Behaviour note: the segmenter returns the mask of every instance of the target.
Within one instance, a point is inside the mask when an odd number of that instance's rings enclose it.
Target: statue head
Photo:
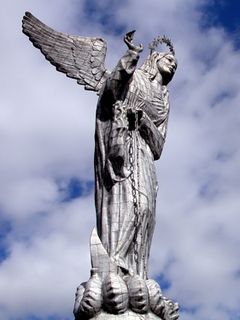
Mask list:
[[[172,79],[175,73],[177,66],[177,61],[175,57],[175,52],[173,48],[173,46],[170,40],[164,36],[163,37],[159,37],[152,42],[149,46],[150,50],[151,50],[149,55],[143,64],[140,69],[145,72],[148,73],[150,80],[151,80],[155,79],[158,74],[160,74],[162,79],[162,84],[167,85]],[[164,43],[169,47],[170,51],[168,52],[159,52],[155,50],[157,46],[160,43]]]

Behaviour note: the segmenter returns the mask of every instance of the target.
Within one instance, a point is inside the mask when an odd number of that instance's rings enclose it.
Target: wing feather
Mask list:
[[[56,67],[57,70],[64,73],[69,77],[77,80],[78,84],[83,85],[88,90],[99,91],[109,74],[104,65],[107,48],[106,42],[102,38],[85,37],[73,36],[58,32],[49,27],[35,17],[30,12],[26,12],[22,22],[23,28],[23,33],[27,35],[35,47],[39,48],[47,60]]]

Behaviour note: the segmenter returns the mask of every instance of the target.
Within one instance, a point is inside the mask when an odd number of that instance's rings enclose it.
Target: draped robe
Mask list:
[[[167,89],[154,79],[142,68],[137,69],[138,54],[129,49],[126,54],[122,57],[116,67],[107,80],[101,91],[97,107],[95,141],[95,190],[97,222],[97,231],[103,245],[110,257],[123,272],[130,274],[137,274],[146,280],[150,247],[155,224],[155,207],[157,192],[157,182],[154,161],[160,157],[165,139],[169,110]]]

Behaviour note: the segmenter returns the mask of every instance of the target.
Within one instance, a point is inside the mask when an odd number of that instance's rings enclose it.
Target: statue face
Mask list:
[[[177,67],[177,63],[176,59],[173,55],[169,53],[164,56],[157,61],[157,65],[158,69],[164,79],[165,75],[166,77],[173,76],[175,72]]]

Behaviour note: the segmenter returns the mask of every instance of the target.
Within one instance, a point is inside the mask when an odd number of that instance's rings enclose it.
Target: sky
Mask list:
[[[156,163],[159,185],[157,204],[157,222],[150,256],[150,277],[159,280],[165,296],[180,302],[180,320],[240,320],[240,231],[240,181],[239,176],[240,154],[239,142],[240,128],[240,58],[239,3],[233,0],[140,0],[88,0],[33,0],[29,1],[3,0],[0,15],[1,36],[0,121],[0,138],[1,146],[0,171],[0,320],[73,320],[72,312],[75,290],[78,285],[89,278],[90,263],[88,243],[91,231],[95,224],[93,164],[95,114],[97,99],[96,93],[86,91],[72,80],[57,72],[21,32],[21,20],[25,11],[30,11],[46,24],[59,31],[82,36],[100,36],[108,42],[106,66],[110,71],[127,49],[122,39],[126,32],[136,29],[135,42],[144,44],[140,65],[148,53],[148,44],[156,36],[165,34],[173,40],[179,67],[173,80],[169,87],[171,108],[167,139],[161,159]]]

